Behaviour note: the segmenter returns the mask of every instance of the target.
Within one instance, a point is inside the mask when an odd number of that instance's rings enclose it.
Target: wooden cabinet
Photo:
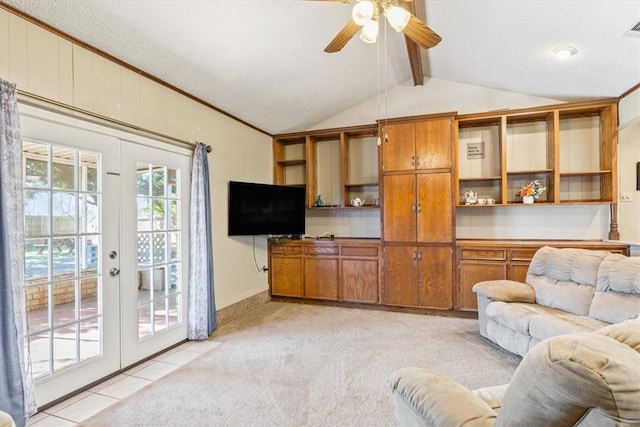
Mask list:
[[[324,245],[303,245],[305,255],[304,260],[304,296],[310,298],[332,300],[339,300],[339,272],[338,268],[339,260],[338,256],[339,252],[339,246],[334,244],[328,244]]]
[[[365,246],[361,245],[343,244],[341,248],[340,266],[341,288],[340,296],[342,301],[349,302],[374,303],[379,303],[379,290],[380,248],[379,244]]]
[[[270,282],[271,294],[275,296],[295,297],[349,302],[372,303],[379,303],[380,244],[378,240],[358,239],[318,240],[307,239],[303,240],[270,240],[269,245]]]
[[[539,248],[546,245],[563,248],[567,247],[602,250],[629,255],[629,245],[598,241],[568,241],[564,240],[548,241],[484,240],[459,240],[457,244],[458,274],[458,296],[457,309],[462,310],[477,311],[477,298],[471,287],[480,281],[506,279],[524,282],[531,259]]]
[[[452,264],[453,256],[451,247],[413,246],[404,245],[396,246],[385,245],[384,250],[384,267],[383,303],[391,305],[440,309],[449,309],[453,308],[452,289]]]
[[[389,305],[441,309],[453,308],[454,259],[453,244],[455,236],[454,214],[452,144],[453,114],[400,119],[384,125],[381,155],[383,218],[384,266],[382,302]]]
[[[447,172],[411,175],[385,175],[383,179],[383,199],[384,203],[383,226],[383,237],[386,242],[420,242],[451,243],[453,239],[453,228],[452,183],[451,173]]]
[[[450,168],[452,163],[451,126],[450,116],[439,115],[416,118],[402,119],[397,124],[395,120],[390,124],[385,124],[382,131],[384,138],[382,145],[382,172],[388,172],[446,168]],[[439,120],[440,117],[446,117],[445,119]]]
[[[298,246],[294,246],[274,245],[270,244],[269,269],[269,278],[272,294],[284,296],[296,297],[300,297],[304,296],[304,266],[303,261],[302,248]]]

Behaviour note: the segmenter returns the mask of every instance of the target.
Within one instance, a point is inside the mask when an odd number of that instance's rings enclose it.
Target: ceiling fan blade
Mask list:
[[[409,23],[404,30],[404,34],[423,48],[427,49],[435,46],[442,40],[441,37],[428,27],[419,19],[413,15],[411,15]]]
[[[328,53],[334,53],[340,51],[351,39],[358,31],[361,27],[352,20],[354,19],[350,19],[347,23],[342,29],[327,46],[324,51]]]

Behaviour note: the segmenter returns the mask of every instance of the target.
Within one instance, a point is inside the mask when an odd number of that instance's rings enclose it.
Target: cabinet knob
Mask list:
[[[419,156],[415,156],[414,165],[415,166],[417,167],[419,164]]]
[[[411,208],[414,213],[416,212],[416,204],[412,204]]]
[[[422,260],[422,252],[420,251],[418,251],[418,260]]]
[[[416,260],[417,258],[417,251],[413,251],[412,254],[412,260]]]
[[[416,156],[412,156],[411,159],[411,166],[415,167],[416,165]]]
[[[417,205],[417,212],[420,213],[421,211],[421,205],[419,202]]]

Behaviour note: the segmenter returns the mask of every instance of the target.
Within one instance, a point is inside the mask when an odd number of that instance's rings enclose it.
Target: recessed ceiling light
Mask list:
[[[577,49],[571,46],[561,46],[553,49],[553,52],[556,57],[563,59],[568,58],[576,54],[577,53]]]

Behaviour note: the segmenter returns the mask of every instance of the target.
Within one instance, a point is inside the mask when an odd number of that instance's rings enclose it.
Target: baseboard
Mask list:
[[[271,297],[268,290],[265,291],[240,301],[236,303],[216,311],[217,323],[221,325],[242,317],[248,313],[271,301]]]
[[[469,318],[474,319],[478,319],[478,313],[474,311],[446,310],[433,309],[416,307],[410,307],[387,305],[375,303],[364,303],[346,302],[295,297],[272,296],[271,301],[278,302],[283,302],[303,304],[331,306],[349,308],[368,309],[373,310],[428,315],[444,317]]]

